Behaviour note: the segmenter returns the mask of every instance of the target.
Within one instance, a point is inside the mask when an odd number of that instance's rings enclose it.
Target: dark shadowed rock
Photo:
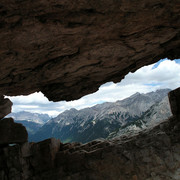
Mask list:
[[[14,143],[23,144],[21,143],[27,142],[28,135],[26,129],[23,125],[18,123],[14,123],[14,120],[11,118],[6,118],[1,120],[0,121],[0,146],[6,145]]]
[[[60,146],[60,140],[54,139],[56,138],[51,138],[37,143],[32,145],[31,149],[32,155],[33,153],[33,158],[31,159],[31,163],[34,168],[36,173],[38,173],[44,171],[48,171],[49,169],[54,167],[54,162],[56,155],[56,154],[59,150]]]
[[[18,95],[29,94],[38,91],[42,91],[49,99],[54,101],[78,99],[84,95],[97,91],[99,86],[110,81],[119,82],[127,73],[132,72],[145,65],[153,63],[163,58],[176,59],[180,57],[180,53],[179,49],[180,45],[180,9],[178,4],[178,0],[141,0],[137,1],[123,0],[63,0],[59,1],[51,0],[1,0],[0,13],[0,59],[1,64],[0,69],[0,93],[7,95]]]
[[[167,129],[169,128],[170,129],[169,134],[174,137],[174,139],[178,142],[180,142],[180,137],[176,134],[179,134],[180,130],[180,88],[178,88],[172,91],[168,94],[172,112],[173,113],[173,117],[171,118],[168,126]]]
[[[176,116],[180,118],[180,88],[178,88],[174,90],[169,93],[169,97],[171,108],[171,110],[174,116]]]
[[[5,99],[3,95],[0,95],[0,119],[4,118],[4,117],[10,113],[11,113],[12,102],[7,98],[6,97]]]

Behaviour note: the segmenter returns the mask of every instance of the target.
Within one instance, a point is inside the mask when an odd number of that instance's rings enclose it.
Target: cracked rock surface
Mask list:
[[[78,99],[84,95],[94,92],[104,83],[110,81],[119,82],[128,72],[133,71],[143,66],[157,61],[162,58],[166,58],[174,59],[180,57],[180,53],[179,49],[180,45],[180,13],[179,2],[176,0],[138,0],[133,1],[127,0],[67,0],[56,1],[52,0],[28,0],[24,1],[20,0],[1,0],[0,9],[0,60],[1,64],[0,69],[0,94],[9,95],[18,95],[29,94],[38,91],[42,91],[49,100],[57,101]]]

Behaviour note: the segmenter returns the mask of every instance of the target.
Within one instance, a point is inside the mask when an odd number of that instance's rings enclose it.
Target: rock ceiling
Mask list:
[[[43,92],[48,99],[53,101],[77,99],[89,93],[95,92],[101,84],[110,81],[119,82],[128,72],[133,71],[141,67],[155,62],[162,58],[166,57],[173,59],[180,57],[180,3],[176,0],[105,0],[63,0],[59,1],[51,0],[1,0],[0,9],[0,94],[9,95],[24,95],[39,91]]]

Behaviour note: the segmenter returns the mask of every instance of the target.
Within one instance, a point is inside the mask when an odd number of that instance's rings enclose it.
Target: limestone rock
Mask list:
[[[27,142],[28,135],[26,129],[23,125],[18,123],[14,123],[14,120],[11,118],[6,118],[1,120],[0,121],[0,146],[6,145],[14,143],[23,144],[21,143]]]
[[[0,13],[0,59],[1,64],[0,69],[0,93],[6,95],[18,95],[29,94],[38,91],[42,91],[49,99],[54,101],[78,99],[84,95],[97,91],[100,85],[110,81],[118,82],[128,73],[136,70],[141,67],[155,62],[163,58],[175,59],[180,58],[180,53],[179,49],[180,45],[180,8],[177,0],[141,0],[137,1],[123,0],[116,1],[114,0],[63,0],[59,1],[49,0],[28,0],[24,1],[20,0],[1,0]]]
[[[4,118],[4,117],[10,113],[11,113],[12,102],[7,98],[4,98],[4,96],[0,95],[0,119]]]

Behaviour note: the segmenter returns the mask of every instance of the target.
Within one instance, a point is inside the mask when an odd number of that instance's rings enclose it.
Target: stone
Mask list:
[[[132,180],[138,180],[137,175],[133,175]]]
[[[180,142],[180,137],[176,135],[179,134],[180,128],[180,88],[178,88],[174,90],[170,92],[169,91],[168,97],[169,95],[169,100],[171,108],[171,109],[173,116],[174,117],[170,118],[168,126],[166,126],[166,128],[168,132],[172,137],[173,135],[174,141]]]
[[[13,119],[11,118],[7,118],[0,120],[0,146],[4,146],[10,144],[15,144],[13,143],[21,144],[27,142],[28,136],[26,129],[23,125],[19,123],[15,123]]]
[[[60,140],[54,139],[56,138],[52,138],[33,144],[32,143],[31,149],[32,155],[33,153],[33,158],[31,158],[30,162],[31,164],[34,168],[36,173],[44,171],[46,171],[53,168],[54,166],[54,162],[56,155],[56,154],[59,150],[60,146]]]
[[[24,158],[31,156],[32,155],[31,148],[33,143],[29,143],[28,142],[24,143],[21,147],[21,151],[22,157],[26,157]]]
[[[169,97],[171,108],[171,110],[174,116],[178,116],[176,117],[180,118],[180,87],[174,90],[169,93]]]
[[[5,99],[3,95],[0,95],[0,119],[4,118],[4,117],[10,113],[11,113],[12,102],[7,98],[6,97]]]
[[[163,58],[176,59],[180,58],[180,53],[179,49],[180,45],[180,24],[179,17],[180,11],[178,1],[160,0],[141,0],[137,1],[115,0],[67,0],[56,1],[52,0],[45,1],[39,0],[28,0],[24,1],[20,0],[1,0],[0,13],[0,56],[1,60],[0,73],[0,93],[6,95],[26,95],[38,91],[43,92],[48,99],[53,101],[68,100],[73,100],[98,90],[99,86],[107,82],[120,82],[128,72],[133,72],[143,66],[151,64]]]

